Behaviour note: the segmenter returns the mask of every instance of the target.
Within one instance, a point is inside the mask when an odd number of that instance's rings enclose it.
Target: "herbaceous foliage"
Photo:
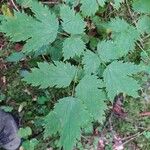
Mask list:
[[[136,64],[128,58],[129,54],[135,51],[136,44],[144,34],[150,34],[150,18],[148,14],[150,13],[150,4],[149,0],[135,0],[132,5],[134,12],[142,13],[135,25],[130,23],[123,18],[119,17],[112,18],[104,23],[104,27],[107,32],[108,29],[111,33],[111,38],[105,38],[105,36],[98,39],[94,48],[89,47],[90,39],[88,34],[88,20],[91,20],[96,28],[102,23],[100,19],[94,18],[95,14],[109,2],[106,0],[81,0],[80,3],[72,0],[66,0],[65,2],[58,5],[57,9],[44,6],[39,2],[30,0],[17,1],[22,7],[22,11],[14,11],[13,16],[2,15],[1,18],[0,32],[4,33],[12,42],[24,41],[23,51],[24,55],[32,57],[34,54],[41,55],[46,53],[48,49],[53,61],[51,62],[38,62],[36,67],[32,68],[24,77],[23,79],[26,83],[41,89],[51,88],[60,89],[72,88],[72,92],[67,96],[57,100],[57,102],[54,107],[45,118],[44,129],[45,127],[44,136],[45,138],[59,134],[59,147],[63,147],[66,150],[71,150],[76,144],[77,140],[80,140],[84,128],[91,125],[95,122],[103,123],[108,100],[112,102],[116,95],[120,93],[123,93],[136,98],[141,86],[137,78],[134,77],[140,73],[149,69],[142,64]],[[124,3],[124,0],[115,0],[111,3],[115,10],[118,10],[120,6]],[[24,8],[30,9],[31,13],[27,13]],[[81,6],[76,10],[75,8]]]

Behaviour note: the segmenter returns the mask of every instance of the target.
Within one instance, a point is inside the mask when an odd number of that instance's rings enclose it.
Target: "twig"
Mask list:
[[[140,127],[136,127],[143,130],[150,131],[150,128]]]
[[[41,55],[44,61],[47,62],[48,62],[44,55]]]
[[[111,121],[113,114],[111,112],[111,117],[110,115],[108,122],[109,120],[110,131],[112,135],[113,139],[115,139],[115,131],[113,130],[112,119]]]
[[[124,146],[125,145],[136,138],[137,138],[142,135],[145,131],[144,129],[144,131],[140,133],[135,133],[137,134],[133,135],[133,137],[121,144]]]
[[[131,19],[132,19],[134,24],[136,25],[136,22],[134,21],[134,17],[132,13],[129,5],[128,0],[125,0],[125,1],[129,15]]]
[[[18,11],[19,11],[18,7],[17,6],[14,1],[15,0],[10,0],[14,8]]]
[[[149,34],[143,38],[143,42],[144,41],[150,37],[150,34]]]
[[[133,135],[122,138],[122,141],[124,141],[128,139],[130,139],[137,136],[139,133],[140,132],[137,133]]]
[[[137,41],[136,44],[143,52],[144,52],[150,62],[150,59],[147,53],[141,46]]]
[[[88,141],[88,138],[85,136],[81,134],[81,137],[87,141]]]
[[[139,132],[133,135],[128,137],[126,137],[126,139],[130,138],[130,139],[124,142],[122,145],[124,145],[135,139],[135,138],[137,138],[142,135],[145,131],[149,131],[150,130],[150,128],[146,128],[144,131],[141,132]],[[122,139],[125,140],[125,139]],[[131,138],[130,137],[131,137]]]
[[[134,21],[134,17],[131,10],[129,5],[128,0],[125,0],[125,1],[129,15],[132,20],[132,21],[135,26],[136,28],[137,26],[137,24],[135,20]],[[143,43],[143,39],[139,38],[141,39],[139,41],[141,46],[144,47]]]
[[[69,35],[65,33],[59,32],[58,33],[58,34],[68,37],[69,37]]]
[[[80,65],[80,62],[77,67],[77,71],[76,69],[74,80],[72,92],[72,96],[74,96],[75,90],[76,80],[78,73],[78,69]]]
[[[150,112],[142,112],[141,114],[140,112],[140,117],[145,117],[150,116]]]
[[[113,113],[112,109],[111,109],[106,119],[105,120],[105,121],[102,126],[100,134],[100,137],[102,135],[105,129],[109,123],[110,118],[112,117]]]

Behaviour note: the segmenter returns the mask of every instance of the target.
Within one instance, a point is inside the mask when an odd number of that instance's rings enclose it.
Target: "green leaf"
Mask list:
[[[81,0],[80,3],[82,4],[80,10],[81,10],[83,15],[86,16],[92,16],[99,10],[99,6],[103,7],[105,4],[106,0],[92,0],[92,3],[91,0]]]
[[[99,41],[99,39],[94,37],[90,36],[89,40],[90,44],[89,42],[90,46],[90,49],[94,51],[95,51],[96,48]]]
[[[2,94],[0,90],[0,102],[4,101],[6,97],[3,93]]]
[[[45,126],[44,134],[44,138],[45,138],[49,136],[55,135],[60,129],[61,128],[61,124],[60,119],[55,112],[50,112],[45,118],[45,124],[44,128]]]
[[[41,97],[38,97],[37,102],[38,104],[43,105],[51,99],[43,96],[39,96]]]
[[[119,57],[123,56],[127,54],[128,54],[129,51],[133,51],[135,47],[135,42],[139,39],[140,35],[137,29],[133,26],[128,24],[124,19],[116,18],[114,19],[112,19],[108,24],[109,27],[112,32],[112,37],[114,45],[113,50],[115,46],[115,48],[117,52],[118,54],[119,52]]]
[[[45,62],[43,63],[38,63],[38,68],[33,68],[31,73],[29,73],[25,76],[23,80],[30,84],[32,84],[32,86],[40,86],[40,88],[44,88],[56,86],[58,88],[65,87],[69,86],[75,75],[76,69],[76,67],[75,66],[71,66],[69,63],[55,62],[55,66],[54,64],[49,65],[49,64]]]
[[[104,3],[108,1],[107,0],[97,0],[98,4],[102,7],[106,4]]]
[[[33,0],[21,0],[16,0],[17,3],[23,7],[26,8],[30,6]],[[38,1],[36,0],[34,0],[34,1]]]
[[[101,63],[101,61],[97,54],[96,54],[89,50],[87,50],[84,54],[83,61],[82,61],[84,65],[84,69],[86,74],[96,73],[98,68],[99,68],[99,67]]]
[[[85,45],[85,44],[81,38],[82,37],[70,37],[66,39],[63,43],[63,53],[64,59],[74,58],[72,57],[76,56],[79,56],[83,53],[85,48],[86,48]]]
[[[25,55],[21,52],[15,52],[13,53],[6,58],[6,61],[11,62],[18,62],[24,58],[25,58]]]
[[[52,114],[56,113],[55,114],[60,121],[61,128],[57,128],[57,129],[60,135],[60,146],[63,146],[63,149],[68,150],[72,150],[75,145],[77,141],[77,138],[79,141],[81,134],[81,129],[82,125],[86,123],[89,118],[88,117],[87,113],[84,108],[82,104],[78,99],[71,97],[66,97],[64,98],[59,100],[59,103],[56,104]],[[51,121],[54,121],[50,119],[47,123],[46,122],[45,128],[49,128],[47,131],[49,130],[51,125]],[[52,123],[53,128],[52,126],[51,129],[55,128],[54,127]],[[51,118],[51,112],[49,117]],[[53,134],[53,131],[52,132]],[[55,132],[56,134],[56,131]],[[51,136],[51,133],[50,134]]]
[[[62,52],[63,42],[60,40],[56,40],[51,47],[50,45],[47,52],[50,53],[51,57],[51,58],[53,61],[57,61],[61,60],[61,59],[63,56]]]
[[[146,64],[142,62],[141,61],[140,66],[143,72],[148,73],[146,74],[150,74],[150,64],[148,64],[150,63]],[[144,54],[144,58],[141,59],[147,60],[149,58],[146,52],[146,56],[145,53],[142,53],[143,56]],[[143,57],[142,55],[141,57]]]
[[[4,15],[0,15],[0,22],[3,21],[4,21],[5,17],[4,19]]]
[[[119,9],[121,3],[125,1],[123,0],[114,0],[114,7],[117,9]]]
[[[32,131],[30,127],[26,127],[24,128],[20,128],[18,132],[18,135],[22,138],[26,138],[31,135],[32,135]]]
[[[34,139],[24,141],[22,145],[24,150],[35,150],[35,148],[37,145],[39,141],[37,139],[33,138]]]
[[[150,17],[146,16],[142,16],[142,18],[141,16],[137,23],[137,27],[141,34],[148,33],[149,35],[150,31]]]
[[[141,71],[140,67],[135,65],[131,63],[125,63],[118,61],[119,62],[115,61],[108,65],[104,72],[103,77],[104,75],[104,81],[106,85],[106,88],[108,92],[108,98],[109,96],[110,100],[114,100],[115,96],[119,94],[120,93],[124,93],[130,95],[128,96],[138,97],[138,92],[137,92],[140,88],[140,86],[136,80],[131,77],[132,74],[135,74]]]
[[[150,13],[150,1],[148,0],[134,0],[133,5],[133,7],[134,11],[142,13]]]
[[[113,34],[117,34],[123,32],[127,32],[128,28],[129,28],[133,27],[129,25],[124,19],[119,19],[121,18],[117,17],[112,19],[110,20],[112,21],[108,22],[108,26],[112,32]]]
[[[12,112],[13,111],[13,107],[9,106],[0,106],[0,109],[4,110],[6,112]]]
[[[6,17],[4,21],[2,21],[2,25],[0,27],[0,32],[2,32],[6,34],[6,36],[9,36],[11,41],[15,42],[22,41],[26,41],[26,43],[23,48],[24,51],[28,53],[29,52],[33,51],[37,51],[39,49],[44,45],[48,45],[48,44],[53,42],[56,39],[58,27],[58,21],[55,16],[55,15],[51,13],[49,9],[47,7],[43,7],[42,4],[37,3],[39,2],[32,1],[31,6],[32,10],[35,14],[36,19],[30,16],[29,16],[23,12],[15,12],[13,17]]]
[[[121,49],[118,49],[116,45],[113,41],[109,40],[110,41],[102,41],[98,43],[97,48],[97,49],[99,56],[100,57],[102,61],[108,62],[112,60],[117,59],[123,55],[121,50],[120,52],[119,50]]]
[[[146,139],[150,139],[150,131],[144,131],[143,134]]]
[[[79,13],[76,13],[75,15],[75,11],[72,9],[69,8],[71,7],[64,5],[60,8],[60,15],[62,20],[63,20],[62,24],[64,31],[65,31],[71,34],[82,34],[84,32],[85,28],[85,23],[83,19],[82,18]]]
[[[97,2],[97,0],[93,0],[91,3],[91,0],[81,0],[81,5],[82,3],[81,8],[82,14],[85,16],[91,16],[95,14],[98,10],[99,6]]]
[[[72,0],[65,0],[66,3],[74,6],[74,7],[78,5],[80,3],[78,1]]]
[[[107,62],[118,59],[123,56],[127,54],[130,50],[132,51],[134,50],[135,42],[135,38],[134,40],[132,35],[132,39],[130,36],[125,33],[120,33],[120,37],[119,34],[117,35],[116,40],[114,37],[114,41],[112,40],[104,41],[100,41],[97,46],[97,50],[100,58],[102,61]],[[126,39],[128,35],[128,40],[123,38],[126,37]]]
[[[101,122],[103,121],[104,116],[106,108],[107,108],[105,102],[104,103],[105,98],[106,98],[104,93],[99,89],[102,85],[103,87],[102,81],[95,76],[89,75],[87,75],[83,77],[83,78],[79,83],[76,88],[76,94],[77,98],[81,100],[82,101],[89,112],[94,120]]]

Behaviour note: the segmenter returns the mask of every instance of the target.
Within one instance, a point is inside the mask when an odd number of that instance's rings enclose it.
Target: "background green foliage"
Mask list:
[[[67,0],[59,2],[49,7],[35,0],[17,0],[18,4],[18,10],[12,10],[3,4],[2,14],[0,17],[1,22],[0,27],[0,31],[4,36],[8,38],[10,45],[7,50],[7,46],[0,54],[8,64],[9,70],[1,72],[7,77],[8,84],[6,88],[0,96],[0,101],[5,101],[5,94],[8,100],[14,99],[19,112],[19,117],[23,118],[26,128],[20,128],[19,135],[25,139],[22,147],[33,150],[38,145],[40,150],[48,147],[52,147],[60,149],[62,146],[64,150],[71,150],[79,145],[79,140],[81,143],[82,136],[92,132],[94,126],[102,126],[107,116],[107,112],[114,101],[117,94],[122,93],[128,97],[139,98],[142,94],[142,88],[143,82],[149,78],[150,69],[149,66],[150,61],[149,54],[150,45],[149,44],[150,22],[150,4],[149,0],[135,0],[131,1],[121,0],[83,0],[79,1]],[[123,123],[118,121],[119,130],[122,134],[128,129],[132,131],[134,127],[126,122]],[[11,49],[10,46],[17,43],[21,44],[23,48],[18,52]],[[143,135],[147,140],[150,133],[145,131]],[[2,106],[7,111],[12,111],[12,107]],[[126,109],[129,109],[132,102],[128,102]],[[138,105],[138,109],[135,113],[141,113]],[[28,126],[36,127],[31,130]],[[84,130],[89,128],[89,131]],[[133,113],[129,111],[129,114]]]

